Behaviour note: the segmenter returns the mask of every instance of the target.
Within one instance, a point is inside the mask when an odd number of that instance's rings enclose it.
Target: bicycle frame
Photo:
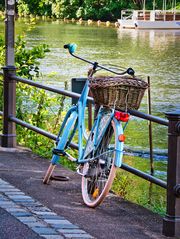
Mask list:
[[[67,113],[63,122],[60,129],[56,142],[57,147],[53,151],[53,157],[51,162],[55,165],[59,159],[59,156],[63,155],[67,155],[71,161],[75,161],[80,164],[82,164],[90,160],[84,160],[83,154],[84,154],[83,142],[83,138],[87,139],[88,137],[86,133],[85,126],[85,111],[89,89],[89,80],[87,79],[81,95],[76,106],[72,106]],[[95,132],[95,139],[93,147],[94,147],[95,151],[98,146],[98,142],[101,142],[101,138],[102,138],[110,122],[112,121],[114,129],[116,136],[116,155],[115,164],[118,168],[121,166],[123,151],[123,142],[119,141],[118,136],[124,133],[123,132],[122,123],[115,119],[114,114],[114,109],[105,124],[103,132],[102,131],[99,137],[98,134],[100,132]],[[123,75],[127,73],[134,76],[134,71],[132,68],[128,68],[126,71],[119,73],[113,71],[100,65],[96,62],[92,62],[78,56],[74,54],[76,48],[76,44],[69,44],[64,46],[64,48],[67,48],[72,56],[93,65],[93,68],[90,77],[93,75],[97,68],[104,69],[119,75]],[[75,134],[76,130],[78,130],[78,159],[75,159],[65,152],[65,150],[69,145]],[[100,110],[94,123],[94,127],[99,128],[99,123],[102,116]],[[72,134],[71,132],[72,129]]]
[[[87,80],[84,87],[81,95],[76,106],[72,106],[67,113],[64,120],[62,124],[56,141],[57,145],[53,152],[52,164],[57,164],[58,159],[59,161],[59,156],[64,155],[66,155],[65,151],[64,151],[66,148],[70,143],[77,129],[78,131],[78,159],[73,159],[74,162],[75,160],[78,164],[82,164],[90,160],[84,160],[84,152],[83,141],[84,137],[87,141],[87,137],[85,129],[85,111],[89,89],[89,81]],[[116,134],[117,145],[116,150],[116,155],[115,164],[118,168],[119,167],[121,166],[123,150],[123,142],[118,141],[118,135],[123,134],[123,129],[121,123],[114,118],[114,111],[113,109],[108,119],[105,123],[103,131],[100,136],[99,138],[98,136],[99,132],[95,132],[94,139],[95,137],[94,143],[94,147],[96,148],[101,140],[101,139],[105,132],[111,120],[112,121],[113,120],[114,127]],[[99,111],[93,127],[97,126],[96,128],[98,129],[98,125],[102,115],[101,111]],[[70,138],[69,135],[72,128],[72,132],[70,136]],[[70,155],[68,155],[71,160]],[[68,124],[66,124],[67,122],[68,120]]]
[[[58,159],[59,161],[59,156],[63,155],[67,155],[66,154],[64,150],[70,143],[77,129],[78,131],[78,159],[72,161],[76,161],[79,162],[82,157],[83,151],[83,138],[87,139],[87,137],[85,129],[85,111],[87,100],[88,93],[89,91],[88,80],[87,80],[83,89],[81,96],[78,101],[77,105],[73,106],[69,109],[61,126],[56,141],[56,147],[53,151],[52,165],[53,164],[57,164]],[[72,131],[70,136],[70,133],[71,129]]]
[[[78,161],[80,164],[82,160],[83,150],[83,135],[86,140],[87,140],[87,137],[85,127],[85,110],[87,101],[87,97],[89,92],[89,82],[87,79],[86,82],[82,92],[81,96],[78,101],[78,133],[78,142],[79,146],[78,153]]]

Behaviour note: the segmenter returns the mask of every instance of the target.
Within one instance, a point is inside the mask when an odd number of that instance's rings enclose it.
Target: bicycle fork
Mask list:
[[[113,129],[114,127],[115,137],[115,153],[116,151],[115,156],[115,166],[117,167],[121,167],[123,155],[124,141],[124,136],[123,131],[122,122],[117,120],[114,116],[113,118],[112,123]]]

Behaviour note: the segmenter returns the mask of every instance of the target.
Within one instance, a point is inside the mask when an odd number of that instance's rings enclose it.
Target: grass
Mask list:
[[[147,208],[158,214],[163,215],[165,214],[166,206],[166,190],[139,177],[129,173],[121,169],[118,169],[117,172],[116,177],[113,183],[112,190],[114,193],[125,199],[138,204]],[[124,162],[129,165],[143,171],[148,173],[149,160],[138,157],[133,157],[125,156],[124,158]],[[156,167],[156,163],[160,165],[160,162],[154,162]]]

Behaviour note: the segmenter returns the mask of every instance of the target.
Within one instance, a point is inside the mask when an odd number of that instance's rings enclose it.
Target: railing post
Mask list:
[[[180,111],[176,111],[174,112],[170,112],[166,113],[166,115],[169,121],[168,136],[168,161],[167,182],[167,208],[166,215],[163,220],[163,234],[166,236],[171,236],[169,237],[177,236],[177,238],[180,238]]]
[[[15,118],[16,112],[16,81],[11,79],[11,75],[14,74],[15,74],[15,67],[13,66],[8,66],[3,68],[4,72],[4,82],[3,86],[4,92],[4,100],[3,119],[3,133],[1,137],[2,137],[2,147],[16,147],[16,128],[15,123],[9,120],[9,116],[14,116]]]
[[[15,65],[14,48],[14,39],[15,33],[14,35],[15,15],[15,0],[6,0],[5,3],[6,16],[5,17],[5,36],[6,58],[6,67],[3,68],[4,72],[4,99],[3,120],[3,125],[2,146],[5,147],[15,147],[16,145],[16,136],[15,123],[14,123],[9,120],[9,116],[15,116],[16,104],[16,82],[15,80],[11,80],[11,75],[16,73],[15,72],[15,68],[14,63]]]

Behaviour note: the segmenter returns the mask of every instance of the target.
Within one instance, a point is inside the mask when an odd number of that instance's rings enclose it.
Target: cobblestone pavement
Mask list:
[[[95,238],[83,231],[76,225],[74,225],[63,217],[59,216],[51,210],[43,205],[39,202],[31,197],[26,195],[20,190],[7,182],[1,179],[0,180],[0,207],[4,209],[19,220],[21,222],[26,225],[30,228],[36,233],[42,237],[48,239],[78,238],[81,239],[90,238]]]

